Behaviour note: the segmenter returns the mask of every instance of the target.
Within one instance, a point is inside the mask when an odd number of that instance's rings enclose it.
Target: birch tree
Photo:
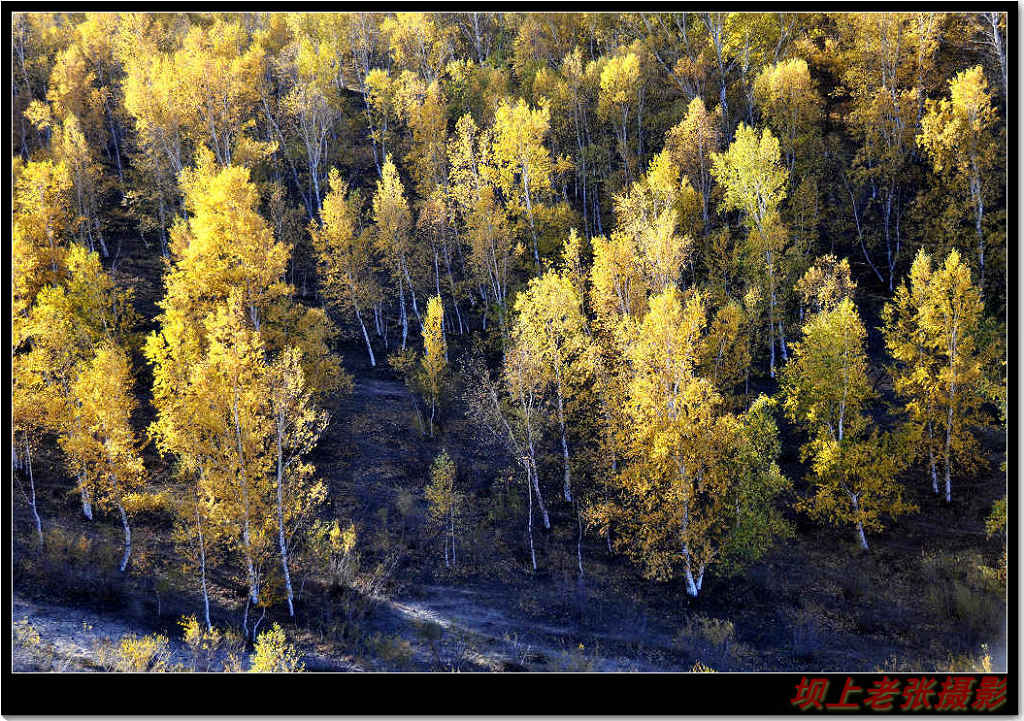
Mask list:
[[[586,380],[589,349],[586,333],[581,299],[569,280],[555,271],[549,271],[540,277],[531,280],[528,287],[517,296],[515,304],[516,319],[511,332],[512,341],[530,363],[539,383],[553,390],[562,457],[563,473],[563,497],[567,503],[573,502],[571,482],[571,464],[568,436],[566,402],[577,395],[576,391]]]
[[[423,326],[423,334],[424,350],[420,369],[424,386],[430,399],[431,412],[429,422],[429,434],[433,438],[435,417],[445,380],[448,352],[444,329],[445,319],[444,309],[440,296],[433,296],[428,301],[427,314]]]
[[[390,155],[385,160],[372,202],[376,245],[385,260],[393,282],[397,282],[397,291],[402,331],[402,350],[406,348],[409,323],[405,297],[408,291],[417,320],[421,320],[410,268],[410,257],[413,250],[411,233],[412,221],[403,185]]]
[[[517,102],[506,100],[500,104],[495,114],[493,142],[493,154],[497,183],[505,197],[519,212],[525,212],[531,234],[533,255],[538,272],[542,269],[535,220],[535,202],[544,199],[551,189],[552,158],[543,141],[550,130],[550,108],[545,104],[534,110],[521,99]]]
[[[955,185],[966,189],[974,217],[979,275],[979,285],[983,292],[985,284],[986,231],[984,226],[986,194],[986,181],[992,176],[995,166],[997,147],[995,132],[997,115],[981,65],[958,73],[949,83],[950,99],[928,100],[926,114],[922,120],[922,131],[916,140],[931,158],[935,171],[956,176]]]
[[[746,420],[723,411],[721,398],[711,381],[696,374],[705,324],[704,300],[696,293],[684,301],[677,289],[670,287],[651,299],[650,309],[631,337],[627,352],[627,396],[623,430],[626,464],[617,477],[618,499],[597,509],[596,518],[604,524],[614,520],[618,530],[616,545],[642,566],[647,577],[666,581],[681,573],[689,597],[700,594],[707,569],[743,547],[756,558],[785,527],[773,507],[774,497],[787,487],[775,463],[778,447],[767,441],[775,431],[765,426],[765,405],[757,404],[757,428]],[[742,528],[747,537],[732,536]]]
[[[430,517],[437,528],[441,530],[444,540],[444,556],[445,568],[456,566],[456,520],[461,510],[463,497],[456,487],[456,466],[447,451],[443,451],[435,459],[430,468],[430,480],[424,491],[428,504]]]
[[[373,273],[375,262],[374,250],[366,233],[360,233],[358,197],[341,178],[336,168],[332,168],[328,177],[330,190],[324,199],[319,223],[310,223],[310,232],[317,255],[317,265],[322,292],[333,307],[340,309],[351,306],[363,336],[371,366],[376,366],[376,360],[362,312],[375,301],[378,290]]]
[[[894,387],[905,402],[911,421],[921,432],[920,448],[928,454],[934,492],[939,492],[936,468],[936,455],[941,459],[945,501],[951,502],[954,465],[961,471],[976,468],[983,458],[973,429],[990,422],[982,409],[991,385],[990,368],[1000,346],[986,331],[982,322],[981,290],[972,282],[970,271],[956,250],[951,251],[941,266],[933,267],[931,258],[922,249],[915,258],[908,283],[899,289],[884,313],[887,346],[895,361]]]
[[[882,529],[881,513],[894,517],[913,509],[902,498],[902,489],[895,477],[901,469],[902,454],[896,450],[891,437],[869,432],[867,408],[874,395],[868,376],[868,362],[864,347],[866,332],[851,299],[843,299],[836,307],[817,313],[804,324],[801,340],[796,344],[793,360],[785,367],[782,380],[785,411],[790,418],[803,426],[809,437],[801,452],[803,458],[811,461],[814,495],[800,504],[802,508],[837,525],[853,524],[860,548],[868,549],[865,529]]]
[[[135,408],[134,383],[127,355],[122,349],[110,343],[104,343],[97,349],[93,358],[86,363],[73,386],[74,417],[70,432],[61,438],[61,445],[77,470],[88,479],[99,508],[112,506],[118,510],[124,533],[124,551],[119,567],[120,572],[126,572],[132,551],[132,539],[129,517],[139,490],[143,486],[145,471],[139,449],[140,445],[131,424],[130,417]]]
[[[736,131],[735,139],[726,152],[712,155],[712,174],[723,188],[722,209],[741,211],[751,248],[765,259],[765,294],[769,301],[768,323],[769,369],[771,377],[776,377],[776,338],[784,361],[787,357],[783,320],[778,311],[778,265],[786,243],[786,232],[778,215],[778,205],[785,198],[788,172],[782,165],[778,141],[767,128],[759,132],[742,123]]]

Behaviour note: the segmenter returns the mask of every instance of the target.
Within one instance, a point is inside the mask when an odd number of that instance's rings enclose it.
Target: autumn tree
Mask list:
[[[783,371],[784,407],[788,416],[806,429],[810,440],[802,447],[802,456],[811,461],[815,495],[799,504],[807,511],[836,525],[853,524],[860,546],[867,550],[866,529],[882,530],[882,514],[894,517],[914,509],[902,500],[902,490],[895,477],[901,469],[901,455],[891,437],[868,432],[867,405],[874,396],[868,374],[868,362],[864,347],[866,332],[852,300],[846,298],[834,307],[815,314],[803,327],[802,338],[796,345],[793,359]]]
[[[493,142],[493,152],[496,184],[517,212],[525,212],[533,243],[533,253],[538,272],[541,267],[535,219],[535,201],[544,198],[551,190],[552,159],[544,141],[550,127],[550,111],[547,104],[533,110],[522,99],[517,102],[505,101],[500,104],[495,114]]]
[[[252,136],[253,120],[259,100],[259,87],[264,74],[265,54],[262,46],[253,43],[241,23],[218,19],[207,27],[192,25],[173,58],[174,72],[180,79],[178,101],[185,110],[195,114],[190,120],[190,132],[209,147],[220,164],[250,165],[264,157],[272,146]]]
[[[725,210],[740,210],[748,232],[748,241],[752,249],[765,258],[765,293],[769,301],[768,325],[769,363],[770,376],[775,377],[776,358],[775,354],[776,338],[784,361],[787,357],[783,321],[778,312],[778,264],[786,243],[786,230],[779,219],[778,206],[787,193],[785,188],[788,172],[782,165],[778,141],[767,128],[759,132],[742,123],[735,133],[735,139],[726,152],[712,155],[712,174],[723,188],[724,195],[722,205]]]
[[[127,354],[111,342],[99,346],[94,356],[85,365],[75,381],[72,391],[74,417],[68,434],[61,438],[61,444],[73,466],[86,480],[99,507],[113,506],[119,513],[124,533],[124,553],[119,567],[122,572],[126,570],[132,550],[132,539],[128,516],[138,492],[144,482],[145,473],[138,441],[129,419],[135,407],[134,384]]]
[[[327,162],[329,144],[339,113],[334,96],[336,73],[335,66],[336,52],[329,38],[320,34],[326,29],[319,27],[311,33],[303,32],[300,22],[294,21],[296,37],[289,51],[291,58],[286,70],[292,83],[290,91],[282,100],[283,109],[293,124],[304,149],[309,178],[310,214],[322,212],[322,187],[327,179]],[[290,21],[296,16],[289,14]]]
[[[739,301],[729,300],[719,307],[710,322],[701,353],[700,367],[703,375],[711,379],[727,406],[734,406],[746,397],[737,395],[737,389],[744,381],[751,365],[751,327],[756,319],[751,317],[747,307]]]
[[[488,129],[480,130],[470,114],[465,114],[456,123],[455,132],[448,144],[449,171],[448,196],[456,223],[455,227],[461,229],[469,247],[468,268],[477,287],[484,305],[483,322],[486,329],[487,316],[486,307],[493,304],[496,308],[500,327],[505,325],[507,299],[514,257],[514,244],[508,214],[501,200],[493,165],[492,135]]]
[[[278,623],[274,623],[271,628],[259,634],[255,641],[250,659],[249,673],[284,673],[301,672],[305,670],[299,651],[289,642],[285,633]]]
[[[293,290],[284,280],[290,249],[275,240],[271,229],[256,210],[259,198],[245,167],[218,166],[210,153],[200,154],[196,168],[181,174],[189,220],[179,220],[172,233],[173,260],[165,279],[166,295],[160,302],[159,330],[148,338],[145,353],[154,366],[154,402],[158,416],[150,430],[162,453],[174,455],[190,489],[181,507],[190,513],[182,522],[199,524],[192,535],[201,545],[223,538],[243,560],[248,591],[243,625],[249,633],[249,606],[266,605],[272,600],[264,593],[276,544],[287,589],[287,567],[294,524],[323,499],[323,487],[312,480],[305,457],[321,431],[322,420],[311,409],[325,394],[348,385],[335,356],[328,351],[329,325],[321,310],[298,307],[291,298]],[[205,561],[201,566],[203,594],[208,592]]]
[[[928,100],[926,114],[921,120],[922,132],[916,139],[929,155],[936,172],[955,176],[958,188],[965,188],[973,210],[979,273],[979,286],[984,292],[986,232],[984,226],[986,189],[984,184],[993,172],[997,150],[995,130],[997,115],[983,70],[980,65],[960,73],[949,82],[950,99]]]
[[[436,80],[428,83],[412,73],[404,72],[396,83],[395,99],[398,115],[407,127],[409,135],[408,150],[405,156],[405,167],[409,168],[413,179],[413,186],[421,199],[428,199],[433,192],[443,189],[448,176],[446,147],[447,137],[447,99],[441,85]]]
[[[571,477],[571,466],[566,416],[566,400],[577,396],[577,391],[588,375],[589,351],[581,298],[569,280],[555,271],[549,271],[540,277],[531,280],[528,287],[517,296],[515,304],[515,320],[511,334],[512,340],[530,366],[526,371],[534,373],[539,385],[553,390],[563,463],[563,496],[566,502],[572,502]]]
[[[385,260],[393,280],[397,282],[397,290],[402,330],[402,348],[405,349],[408,335],[408,316],[406,308],[406,287],[410,296],[414,313],[420,319],[414,286],[410,270],[410,257],[413,251],[411,231],[412,221],[403,185],[390,155],[385,160],[372,203],[376,245]]]
[[[795,288],[801,299],[801,316],[805,309],[812,313],[833,309],[845,299],[853,300],[857,284],[852,278],[849,263],[846,258],[839,260],[833,255],[826,255],[817,259],[796,284]]]
[[[933,491],[939,492],[935,457],[942,459],[946,502],[950,502],[954,462],[962,471],[975,468],[982,459],[973,428],[985,425],[987,420],[983,409],[989,384],[988,369],[998,350],[998,344],[988,337],[982,319],[981,291],[972,281],[970,271],[956,250],[951,251],[941,266],[933,268],[931,257],[922,250],[914,260],[908,283],[899,288],[884,312],[886,345],[896,364],[893,374],[895,391],[904,399],[910,423],[918,431],[920,455],[928,455]]]
[[[99,197],[103,191],[102,169],[93,156],[92,150],[83,133],[81,124],[74,114],[68,113],[62,121],[53,118],[49,107],[34,102],[26,112],[37,126],[45,128],[51,133],[51,147],[53,155],[68,172],[73,192],[75,216],[76,240],[93,249],[98,246],[105,257],[109,254],[104,238],[99,213]]]
[[[319,223],[310,223],[310,231],[316,253],[322,291],[330,304],[339,309],[350,305],[360,326],[372,367],[377,364],[361,309],[371,303],[377,291],[374,275],[374,250],[366,233],[360,233],[358,197],[341,178],[336,168],[332,168],[328,177],[330,190],[323,201]]]
[[[424,491],[432,521],[441,529],[444,537],[444,559],[446,568],[454,566],[456,561],[456,519],[460,512],[463,499],[462,495],[456,487],[456,466],[447,451],[443,451],[435,459],[430,468],[430,480]]]
[[[14,304],[12,308],[14,318],[23,317],[39,290],[45,285],[59,282],[66,271],[64,260],[76,224],[71,211],[71,179],[66,165],[46,160],[26,164],[16,163],[14,180],[12,238]]]
[[[914,138],[919,132],[927,94],[933,84],[940,30],[937,13],[880,13],[846,13],[839,24],[838,71],[851,97],[844,119],[857,143],[849,168],[843,168],[843,178],[860,238],[863,256],[881,283],[887,283],[890,293],[895,285],[901,249],[900,220],[905,211],[915,149]],[[884,276],[872,253],[885,253]],[[870,249],[865,241],[874,239],[880,249]]]
[[[314,476],[315,469],[307,459],[327,427],[328,417],[327,412],[317,407],[312,389],[308,386],[302,366],[302,353],[296,346],[286,350],[269,366],[265,383],[269,402],[266,411],[271,415],[275,463],[275,481],[278,542],[289,614],[294,617],[294,593],[291,574],[289,549],[298,529],[327,498],[327,487]]]
[[[33,517],[39,545],[43,544],[42,523],[38,506],[34,471],[33,454],[40,446],[47,427],[47,417],[42,403],[46,389],[42,374],[33,369],[23,354],[12,354],[12,380],[11,413],[14,448],[14,467],[22,472],[28,481],[28,492],[24,493]]]
[[[431,412],[429,422],[429,434],[433,437],[434,420],[444,381],[447,368],[448,352],[444,326],[445,320],[444,308],[440,296],[432,296],[428,302],[427,313],[423,326],[424,351],[420,370],[425,388],[430,399]]]
[[[381,37],[386,40],[392,59],[396,65],[418,73],[430,82],[437,80],[452,53],[452,45],[451,36],[454,29],[450,24],[435,22],[430,13],[416,12],[399,12],[384,18],[380,25]]]
[[[721,122],[719,110],[709,113],[700,97],[695,97],[689,104],[686,114],[680,122],[670,130],[666,137],[666,145],[675,161],[701,197],[701,209],[705,233],[710,225],[710,205],[712,186],[712,155],[720,150],[721,136],[719,127]]]
[[[535,374],[531,373],[530,360],[523,349],[513,345],[506,352],[500,374],[496,379],[481,361],[475,358],[469,362],[465,374],[472,380],[467,389],[467,399],[471,417],[503,446],[524,471],[527,496],[527,535],[532,569],[536,571],[537,567],[533,528],[533,506],[535,497],[545,530],[550,528],[550,517],[541,491],[537,458],[541,431],[541,412],[542,390],[537,384]]]
[[[605,63],[600,76],[599,112],[613,124],[618,142],[618,151],[623,164],[624,178],[628,183],[636,173],[636,160],[630,147],[629,136],[632,115],[638,113],[637,106],[641,91],[640,60],[636,53],[626,52],[611,57]]]
[[[38,399],[47,430],[64,439],[77,432],[75,382],[102,342],[112,342],[125,347],[131,340],[131,333],[136,317],[130,307],[131,293],[118,288],[102,267],[98,255],[78,245],[72,245],[64,259],[66,274],[60,284],[46,286],[39,292],[24,324],[19,329],[27,350],[19,359],[19,369],[23,371],[26,385],[39,391]],[[85,517],[92,519],[93,494],[92,485],[82,466],[74,468]]]
[[[629,343],[625,443],[627,464],[618,477],[619,501],[599,508],[593,516],[600,525],[614,520],[618,531],[617,545],[643,566],[646,575],[663,581],[673,577],[680,566],[688,595],[697,597],[702,587],[705,571],[722,557],[723,550],[734,542],[758,555],[764,539],[775,536],[773,529],[760,536],[753,528],[782,529],[770,500],[785,487],[772,454],[779,450],[761,435],[774,432],[764,426],[766,406],[757,404],[758,430],[746,431],[744,419],[722,412],[721,398],[711,381],[696,374],[705,322],[704,300],[696,293],[684,301],[677,289],[671,286],[651,300],[649,310]],[[743,527],[762,540],[749,544],[729,537],[733,529]],[[733,515],[739,505],[745,514],[768,514],[750,527]],[[751,493],[743,504],[736,504],[736,494]],[[757,440],[757,450],[747,446],[744,438]],[[761,491],[754,491],[741,480],[752,481]],[[747,502],[764,492],[759,502]]]
[[[780,148],[784,164],[788,170],[791,181],[806,174],[810,158],[800,157],[802,172],[797,173],[797,159],[801,152],[808,154],[816,151],[812,144],[820,126],[822,103],[810,74],[806,61],[800,58],[791,58],[768,67],[759,75],[754,85],[755,95],[761,108],[780,141]]]

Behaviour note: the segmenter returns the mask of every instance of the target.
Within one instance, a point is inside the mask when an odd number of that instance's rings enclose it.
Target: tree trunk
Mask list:
[[[376,367],[375,358],[372,347],[365,324],[364,323],[358,306],[353,297],[353,305],[357,319],[360,325],[369,356],[371,367]]]
[[[533,484],[533,488],[536,494],[540,511],[545,529],[550,529],[550,522],[548,512],[543,500],[539,486],[539,481],[532,438],[532,433],[528,442],[530,456],[528,462],[530,466]]]
[[[236,391],[233,407],[239,466],[241,474],[241,492],[244,512],[243,521],[243,546],[246,560],[250,589],[250,597],[253,603],[259,604],[259,597],[255,569],[252,557],[249,514],[247,475],[245,471],[245,461],[242,443],[238,407],[238,400]]]
[[[577,505],[576,509],[577,531],[577,564],[578,566],[579,580],[582,581],[584,574],[582,562],[582,545],[583,529],[578,504]]]
[[[858,518],[856,522],[857,534],[859,544],[862,549],[869,550],[868,542],[867,542],[862,521]],[[855,514],[859,512],[859,505],[857,496],[851,493],[851,500]]]
[[[452,508],[450,512],[451,541],[452,545],[452,562],[453,566],[456,565],[456,541],[454,521],[454,508]]]
[[[125,542],[124,554],[119,569],[122,573],[126,570],[130,556],[131,550],[131,532],[127,517],[126,511],[122,503],[118,502],[118,508],[123,526]]]
[[[696,580],[692,571],[692,562],[688,544],[685,540],[682,545],[682,552],[685,563],[685,569],[684,569],[686,585],[688,595],[695,598],[699,594],[702,571]],[[684,500],[683,507],[682,533],[684,538],[688,528],[688,504]],[[680,475],[683,475],[681,470]]]
[[[204,618],[208,631],[213,632],[210,616],[210,608],[208,591],[206,579],[206,559],[204,538],[202,532],[202,525],[200,509],[199,497],[197,492],[196,505],[196,514],[201,580],[201,589],[203,597],[204,611]]]
[[[433,433],[436,403],[436,398],[432,393],[431,398],[431,412],[429,422],[429,434],[430,438],[434,438],[434,433]]]
[[[541,265],[539,256],[538,243],[532,208],[532,201],[529,187],[528,168],[524,165],[522,168],[522,173],[521,177],[522,181],[527,209],[527,213],[530,227],[533,245],[533,253],[537,267],[538,275],[541,271]]]
[[[282,438],[284,431],[284,420],[280,411],[277,415],[277,432],[276,436],[277,456],[277,486],[276,490],[277,500],[277,509],[279,532],[279,542],[288,607],[290,616],[294,618],[293,592],[290,575],[287,546],[284,527],[283,500],[283,474],[284,468]]]
[[[930,421],[927,426],[928,430],[929,456],[929,463],[933,492],[938,495],[939,492],[937,474],[937,466],[933,446],[933,427]]]
[[[533,492],[530,487],[532,475],[528,467],[527,472],[528,477],[527,482],[528,508],[528,522],[527,527],[532,569],[536,573],[537,567],[533,535]]]
[[[953,418],[953,406],[952,404],[953,398],[951,389],[950,406],[948,412],[945,443],[945,471],[944,475],[945,487],[945,499],[947,503],[951,503],[951,442]]]
[[[464,331],[464,326],[456,295],[456,285],[454,281],[451,266],[451,260],[447,245],[445,247],[445,255],[447,274],[449,280],[450,292],[453,306],[455,310],[459,329],[459,335],[463,335]]]
[[[89,520],[93,520],[93,515],[91,501],[89,493],[84,483],[84,474],[79,474],[79,484],[84,516]]]
[[[41,528],[41,520],[37,510],[36,495],[34,483],[34,477],[31,454],[31,446],[27,438],[25,442],[26,456],[26,463],[30,485],[30,503],[36,527],[39,544],[41,548],[43,544],[43,536]]]
[[[398,291],[400,302],[400,316],[402,328],[402,350],[404,351],[407,345],[408,329],[408,320],[405,303],[402,278],[399,275],[399,286]]]
[[[971,187],[972,193],[975,197],[975,203],[976,217],[975,224],[978,241],[979,269],[979,285],[982,295],[984,294],[985,278],[985,249],[983,229],[984,205],[984,200],[982,194],[980,174],[975,171],[971,180]],[[976,165],[973,161],[971,165]]]
[[[564,467],[563,491],[565,501],[571,504],[572,500],[570,477],[570,459],[567,441],[567,437],[563,406],[563,395],[560,371],[556,365],[555,369],[556,377],[556,384],[557,406],[561,438],[561,443]]]
[[[685,569],[685,578],[687,594],[692,597],[697,597],[699,593],[699,585],[692,572],[689,553],[684,544],[684,556],[686,560]]]
[[[402,260],[402,268],[409,290],[413,310],[416,317],[422,328],[422,319],[418,311],[417,301],[411,277],[406,266],[404,258]]]
[[[769,356],[769,369],[771,378],[775,378],[775,337],[774,333],[775,311],[775,293],[771,250],[765,252],[768,272],[769,288],[769,317],[768,321],[770,353]]]
[[[890,232],[890,224],[892,200],[892,189],[890,188],[887,193],[883,227],[886,244],[887,262],[889,271],[888,276],[888,289],[891,295],[893,291],[896,259],[892,250]]]
[[[444,535],[444,561],[446,569],[450,568],[449,557],[449,553],[448,551],[449,547],[449,543],[448,534],[447,531]]]

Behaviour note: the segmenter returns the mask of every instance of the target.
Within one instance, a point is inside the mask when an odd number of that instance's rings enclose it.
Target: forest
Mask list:
[[[1007,106],[1007,16],[1004,12],[708,13],[32,13],[12,14],[11,374],[15,670],[868,670],[990,671],[1007,663]]]

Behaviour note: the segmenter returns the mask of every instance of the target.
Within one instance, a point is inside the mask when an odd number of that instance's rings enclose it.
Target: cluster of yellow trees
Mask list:
[[[428,436],[443,438],[454,389],[465,386],[468,414],[497,439],[522,473],[530,564],[537,568],[533,521],[552,526],[552,488],[576,525],[579,573],[587,533],[599,534],[657,579],[683,577],[687,593],[697,596],[709,567],[729,573],[793,531],[780,510],[795,490],[780,470],[779,412],[799,427],[811,490],[796,505],[822,520],[855,529],[860,546],[889,519],[912,510],[899,479],[915,467],[952,503],[954,482],[985,459],[975,435],[992,403],[1005,409],[998,319],[1005,310],[1005,182],[1005,20],[996,14],[910,13],[830,14],[726,13],[529,14],[411,13],[19,14],[14,19],[13,395],[15,451],[39,543],[44,542],[32,457],[55,438],[87,519],[96,507],[116,511],[124,530],[123,571],[131,559],[131,516],[163,492],[175,519],[174,541],[195,575],[209,629],[210,569],[231,568],[248,588],[242,626],[256,634],[249,612],[283,599],[294,614],[296,567],[317,563],[325,544],[351,544],[318,519],[328,490],[308,458],[327,427],[329,401],[352,385],[335,350],[336,330],[352,331],[374,367],[382,350],[423,398]],[[128,235],[135,255],[161,254],[164,267],[159,313],[143,338],[130,293],[106,261]],[[450,444],[433,465],[424,493],[452,566],[466,498]],[[854,272],[890,298],[881,313],[887,368],[869,357]],[[154,422],[143,431],[136,421],[137,363],[151,366]],[[147,437],[174,470],[166,487],[149,484],[141,448]],[[881,376],[892,379],[895,423],[878,423]]]

